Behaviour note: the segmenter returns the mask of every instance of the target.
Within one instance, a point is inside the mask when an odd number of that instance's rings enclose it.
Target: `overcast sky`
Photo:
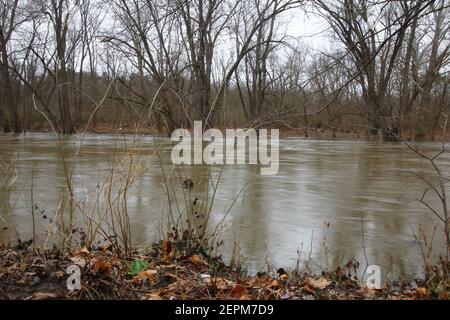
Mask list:
[[[286,31],[288,35],[299,39],[307,46],[312,49],[319,50],[326,50],[331,45],[329,27],[329,26],[325,20],[311,13],[307,14],[301,9],[293,9],[293,10],[285,14],[282,19],[286,21]]]

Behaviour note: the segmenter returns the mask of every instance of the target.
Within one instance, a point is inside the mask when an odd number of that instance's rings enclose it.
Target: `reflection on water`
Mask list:
[[[224,256],[229,258],[235,238],[241,253],[252,271],[263,268],[266,262],[279,266],[294,266],[299,252],[303,259],[311,255],[316,268],[330,268],[354,257],[364,265],[367,256],[368,263],[382,265],[385,274],[419,275],[422,271],[419,249],[411,230],[420,224],[429,233],[437,223],[436,219],[412,199],[417,199],[425,187],[410,173],[419,169],[432,174],[432,170],[403,145],[368,142],[340,141],[314,141],[291,138],[280,140],[280,170],[276,176],[260,176],[258,166],[234,165],[225,167],[214,207],[214,221],[220,220],[245,185],[228,216],[223,238],[226,245],[222,249]],[[34,163],[35,202],[51,216],[55,212],[66,185],[60,150],[53,135],[29,134],[20,136],[6,135],[0,136],[0,159],[6,161],[12,153],[19,153],[16,164],[17,176],[11,187],[5,191],[5,172],[1,172],[0,197],[1,201],[0,240],[8,241],[14,228],[22,238],[31,238],[31,205],[30,200],[31,168]],[[144,245],[160,237],[161,212],[164,205],[163,179],[159,162],[154,153],[154,141],[152,137],[140,137],[139,142],[140,153],[148,158],[149,170],[137,180],[127,199],[134,244]],[[74,191],[77,198],[88,196],[109,169],[113,155],[130,146],[132,137],[101,135],[86,135],[77,159],[70,156],[73,152],[67,152],[73,169]],[[161,154],[166,171],[171,169],[169,139],[157,138],[157,144],[165,150]],[[191,174],[197,186],[207,179],[207,167],[195,166]],[[79,145],[80,135],[66,140],[68,151]],[[439,148],[439,144],[428,144],[420,146],[430,152]],[[450,160],[445,154],[439,162],[446,170]],[[440,232],[436,238],[435,249],[442,248],[442,237]],[[43,230],[46,222],[38,220],[38,230]],[[438,201],[430,196],[428,200],[438,208]],[[201,188],[194,186],[194,192],[202,193]]]

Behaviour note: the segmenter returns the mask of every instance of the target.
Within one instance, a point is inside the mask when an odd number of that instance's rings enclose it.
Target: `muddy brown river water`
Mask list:
[[[384,279],[398,275],[417,276],[423,272],[420,250],[412,231],[420,225],[429,237],[438,221],[416,200],[426,186],[411,172],[423,171],[433,179],[434,174],[429,165],[423,162],[402,144],[356,141],[342,141],[306,140],[299,138],[288,138],[280,140],[280,159],[279,174],[272,176],[261,176],[257,165],[231,165],[224,168],[213,209],[212,223],[219,221],[234,202],[226,218],[222,236],[225,244],[220,249],[225,258],[230,259],[233,243],[237,243],[238,252],[250,271],[262,270],[268,264],[294,268],[299,256],[302,263],[311,258],[309,266],[314,269],[332,268],[354,258],[360,262],[381,265]],[[66,186],[61,154],[56,138],[50,134],[36,134],[22,135],[0,135],[0,160],[4,161],[0,173],[0,241],[8,242],[18,235],[23,239],[31,238],[31,176],[34,171],[34,201],[49,217],[54,215]],[[134,244],[144,246],[160,237],[162,213],[165,205],[160,159],[154,153],[157,141],[164,170],[171,171],[170,151],[172,146],[167,138],[139,137],[135,148],[148,168],[137,178],[127,197],[127,204]],[[76,198],[88,197],[108,172],[112,159],[126,158],[124,150],[132,148],[133,136],[93,135],[85,136],[76,158],[73,154],[80,144],[81,135],[65,138],[67,160],[73,171],[74,194]],[[206,166],[197,166],[192,168],[188,175],[194,177],[194,194],[206,180],[208,170]],[[12,154],[18,156],[13,168],[14,174],[9,188],[4,186],[5,170]],[[443,249],[443,234],[437,229],[433,246],[437,253]],[[446,173],[450,166],[450,157],[444,153],[438,163]],[[439,144],[427,143],[419,146],[428,153],[438,152]],[[37,230],[42,234],[48,222],[37,218]],[[439,200],[430,194],[426,200],[439,210]]]

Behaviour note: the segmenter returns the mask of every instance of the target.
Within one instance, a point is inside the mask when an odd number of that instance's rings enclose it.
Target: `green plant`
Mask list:
[[[147,261],[143,260],[139,260],[135,259],[129,266],[128,276],[129,275],[133,276],[137,275],[148,268],[149,264]]]

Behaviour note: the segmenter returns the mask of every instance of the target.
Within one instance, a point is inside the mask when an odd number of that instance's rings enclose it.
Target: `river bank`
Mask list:
[[[185,255],[169,243],[165,241],[154,245],[151,252],[125,257],[111,251],[108,246],[101,247],[96,251],[92,251],[85,247],[70,253],[64,253],[55,249],[44,253],[33,252],[28,247],[30,243],[21,243],[13,248],[0,247],[0,300],[46,300],[50,299],[65,300],[79,300],[116,299],[135,300],[188,299],[279,300],[306,300],[333,299],[344,300],[375,299],[404,300],[427,299],[449,299],[448,291],[438,290],[429,286],[425,281],[400,279],[388,284],[383,284],[383,288],[378,290],[370,289],[354,275],[360,265],[355,261],[350,261],[344,266],[330,272],[314,275],[281,268],[275,271],[260,272],[253,276],[248,276],[243,272],[225,264],[220,258],[208,258],[199,253]],[[67,283],[69,276],[66,269],[70,266],[78,266],[81,272],[81,290],[67,290]]]
[[[325,140],[330,139],[355,141],[362,140],[383,140],[381,132],[377,136],[369,135],[367,128],[361,127],[355,127],[329,128],[313,127],[308,129],[307,131],[303,128],[288,128],[284,126],[278,128],[276,125],[269,128],[272,129],[279,128],[280,138],[299,137],[310,139]],[[167,136],[166,131],[153,127],[145,126],[121,125],[99,124],[94,127],[84,128],[86,127],[78,127],[75,133],[105,134],[135,134],[144,135]],[[433,142],[442,140],[442,136],[438,133],[427,133],[419,140],[422,142]],[[52,129],[47,125],[31,127],[27,132],[34,133],[51,133]],[[403,139],[410,141],[414,139],[414,134],[409,130],[404,130],[401,135]],[[224,132],[227,128],[219,127],[219,129]],[[238,126],[237,128],[242,128]]]

